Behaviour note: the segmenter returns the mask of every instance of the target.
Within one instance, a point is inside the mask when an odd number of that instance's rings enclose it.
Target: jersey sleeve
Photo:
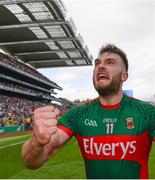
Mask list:
[[[67,112],[60,118],[58,122],[58,126],[57,127],[62,130],[71,138],[75,133],[76,119],[77,119],[76,114],[76,108],[74,108],[72,109]]]
[[[154,141],[155,143],[155,108],[153,105],[150,109],[149,113],[150,123],[150,136],[153,142]]]
[[[155,143],[155,129],[153,132],[153,140]]]

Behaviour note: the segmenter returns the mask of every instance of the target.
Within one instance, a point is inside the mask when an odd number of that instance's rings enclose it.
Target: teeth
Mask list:
[[[108,78],[109,77],[105,74],[99,74],[98,77],[101,78],[99,77],[104,77]]]
[[[104,72],[100,73],[99,73],[97,77],[98,81],[99,80],[102,78],[109,79],[109,75],[106,73],[102,73]]]
[[[99,79],[101,77],[108,77],[104,75],[99,75]]]

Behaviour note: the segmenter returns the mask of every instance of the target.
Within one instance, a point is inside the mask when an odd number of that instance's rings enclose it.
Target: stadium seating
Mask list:
[[[73,104],[67,100],[59,99],[53,96],[54,92],[54,89],[61,89],[56,83],[50,80],[41,74],[34,68],[14,58],[4,54],[0,53],[0,127],[12,126],[20,124],[24,125],[26,131],[32,129],[33,119],[33,112],[36,108],[45,106],[49,105],[53,105],[61,110],[61,116],[66,110],[70,108]],[[56,104],[52,103],[53,100],[61,102],[61,105]]]

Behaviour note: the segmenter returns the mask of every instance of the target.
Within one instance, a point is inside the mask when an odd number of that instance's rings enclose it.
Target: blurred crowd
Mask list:
[[[47,92],[43,93],[41,92],[33,88],[33,90],[31,87],[31,89],[21,86],[17,84],[9,83],[0,81],[0,86],[2,86],[6,87],[11,88],[15,91],[18,90],[25,91],[31,93],[37,93],[41,96],[42,95],[48,95],[49,97],[49,93],[45,93]]]
[[[24,125],[26,131],[33,128],[33,113],[36,108],[50,105],[54,105],[56,107],[60,110],[60,118],[68,109],[67,105],[62,105],[54,104],[42,101],[41,100],[44,95],[45,100],[46,99],[50,99],[49,96],[52,100],[52,95],[51,97],[49,91],[41,91],[34,87],[25,85],[20,82],[15,83],[13,78],[8,76],[8,81],[4,81],[3,78],[4,78],[2,73],[1,75],[2,79],[1,78],[0,85],[0,89],[6,89],[4,90],[11,89],[17,92],[19,91],[26,92],[32,95],[41,101],[37,100],[30,100],[17,97],[14,97],[0,94],[0,127],[12,126],[19,125]],[[0,65],[2,65],[11,69],[21,70],[33,76],[51,83],[51,82],[56,85],[58,85],[56,83],[50,80],[37,71],[36,69],[29,65],[24,63],[18,59],[15,59],[8,56],[2,53],[0,53]],[[13,82],[10,82],[10,78],[12,78],[11,81]],[[55,99],[54,95],[53,99]]]
[[[29,130],[33,128],[33,113],[35,108],[51,105],[53,105],[53,104],[49,103],[42,102],[36,101],[32,101],[27,99],[23,99],[15,97],[8,96],[4,95],[0,95],[0,127],[16,125],[21,124],[23,124],[25,128],[25,130]],[[62,106],[55,104],[54,105],[54,107],[58,108],[60,111],[60,116],[62,116],[64,112],[66,112],[69,108],[65,106]]]

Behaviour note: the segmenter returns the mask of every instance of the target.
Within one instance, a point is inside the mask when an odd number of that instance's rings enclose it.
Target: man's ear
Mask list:
[[[122,75],[122,80],[123,82],[127,80],[128,78],[128,72],[123,72]]]

